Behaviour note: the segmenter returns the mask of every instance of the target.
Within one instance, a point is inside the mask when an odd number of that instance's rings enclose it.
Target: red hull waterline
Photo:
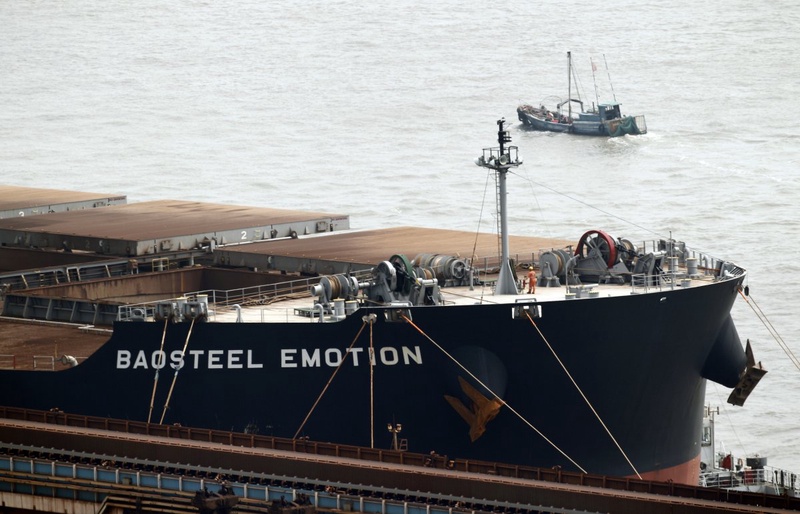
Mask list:
[[[674,466],[641,474],[642,480],[665,482],[670,482],[691,485],[697,485],[699,478],[700,464],[701,458],[699,454],[696,457],[684,463]],[[631,475],[625,478],[639,478],[635,475]]]

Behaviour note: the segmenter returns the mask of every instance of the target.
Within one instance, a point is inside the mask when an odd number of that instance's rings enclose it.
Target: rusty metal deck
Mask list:
[[[5,185],[0,185],[0,219],[26,217],[43,214],[88,209],[113,205],[122,205],[126,203],[126,195],[34,188]]]
[[[217,249],[214,254],[214,264],[263,269],[277,269],[296,272],[325,274],[344,273],[354,270],[371,268],[395,254],[402,254],[411,259],[420,254],[438,254],[473,260],[478,265],[488,260],[489,265],[496,264],[499,253],[499,242],[496,234],[416,227],[399,227],[395,228],[344,232],[315,237],[270,241]],[[577,242],[550,238],[510,236],[511,257],[518,263],[531,262],[540,251],[561,248]]]
[[[349,229],[349,219],[347,215],[174,200],[161,200],[85,210],[56,213],[45,216],[23,217],[0,220],[0,243],[10,246],[56,248],[66,245],[70,249],[122,256],[140,256],[196,248],[202,245],[224,244]]]

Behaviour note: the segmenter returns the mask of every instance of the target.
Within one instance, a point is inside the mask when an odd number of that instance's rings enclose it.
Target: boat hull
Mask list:
[[[704,286],[649,294],[540,303],[542,316],[533,323],[527,318],[513,318],[511,305],[426,306],[409,309],[413,322],[387,321],[384,309],[363,309],[335,323],[205,323],[117,322],[110,340],[79,366],[56,372],[0,371],[0,387],[15,394],[3,396],[8,406],[44,409],[58,408],[70,413],[159,422],[227,430],[257,430],[263,434],[365,446],[390,447],[393,440],[386,423],[400,423],[410,451],[438,453],[452,458],[485,460],[625,476],[683,468],[698,458],[706,380],[701,373],[711,352],[731,354],[735,364],[744,353],[738,341],[720,350],[717,335],[725,324],[742,277]],[[459,376],[489,398],[493,395],[466,374],[461,365],[507,402],[473,442],[468,424],[447,397],[471,405]],[[569,377],[573,378],[615,439],[610,438]],[[377,314],[375,325],[361,331],[365,314]],[[170,365],[178,362],[185,345],[184,366],[176,373]],[[374,366],[369,366],[369,345],[375,348]],[[550,439],[557,449],[532,430],[531,425]],[[550,348],[570,373],[568,377]],[[699,470],[685,481],[696,481]]]
[[[648,133],[644,116],[627,116],[602,121],[598,115],[583,113],[577,115],[575,119],[562,123],[554,122],[535,114],[535,110],[527,106],[519,106],[518,111],[518,118],[525,126],[535,130],[554,132],[566,132],[581,135],[613,137],[618,137],[626,135],[640,135]]]
[[[595,120],[584,121],[580,119],[587,116],[582,114],[578,119],[574,120],[572,124],[572,132],[581,135],[589,135],[613,137],[618,137],[626,135],[641,135],[647,132],[644,116],[628,116],[600,121],[599,119]],[[593,115],[589,118],[598,118]]]
[[[526,126],[536,130],[554,132],[570,132],[572,129],[572,125],[568,123],[560,123],[552,122],[540,117],[536,116],[531,113],[521,109],[518,109],[518,119]]]

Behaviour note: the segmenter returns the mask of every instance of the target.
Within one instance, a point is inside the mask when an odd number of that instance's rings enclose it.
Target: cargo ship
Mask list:
[[[250,295],[192,290],[171,299],[116,306],[111,338],[84,361],[65,359],[70,366],[56,371],[0,370],[3,405],[280,436],[469,459],[697,484],[700,468],[700,446],[707,379],[732,389],[729,402],[741,405],[765,371],[741,342],[730,314],[734,301],[745,292],[746,270],[734,263],[695,251],[684,243],[669,239],[636,243],[592,228],[569,244],[542,251],[525,272],[510,254],[505,198],[507,173],[522,161],[500,119],[497,147],[485,148],[475,163],[497,175],[499,260],[491,265],[432,249],[412,256],[388,251],[386,259],[368,270],[352,270],[283,283]],[[4,315],[23,316],[35,307],[7,296]],[[317,234],[319,245],[333,234]],[[51,299],[47,314],[56,310]]]

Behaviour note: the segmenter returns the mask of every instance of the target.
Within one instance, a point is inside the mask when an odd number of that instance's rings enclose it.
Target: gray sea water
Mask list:
[[[130,202],[168,198],[347,213],[355,229],[413,225],[493,231],[493,185],[473,162],[483,147],[496,145],[496,120],[504,116],[525,163],[509,181],[512,233],[577,239],[588,228],[636,240],[672,236],[706,252],[733,260],[748,269],[751,294],[785,342],[781,346],[743,301],[733,312],[742,338],[749,338],[769,373],[743,408],[726,407],[727,390],[709,383],[708,403],[722,406],[717,435],[736,456],[767,455],[768,464],[800,472],[800,371],[787,357],[784,347],[800,355],[800,304],[794,280],[800,276],[799,168],[800,10],[793,0],[645,0],[641,2],[480,2],[473,0],[370,2],[358,0],[304,1],[47,1],[0,1],[0,183],[126,194]],[[566,51],[572,51],[585,101],[619,100],[627,114],[646,114],[648,135],[603,140],[523,131],[516,117],[516,105],[566,95]]]

